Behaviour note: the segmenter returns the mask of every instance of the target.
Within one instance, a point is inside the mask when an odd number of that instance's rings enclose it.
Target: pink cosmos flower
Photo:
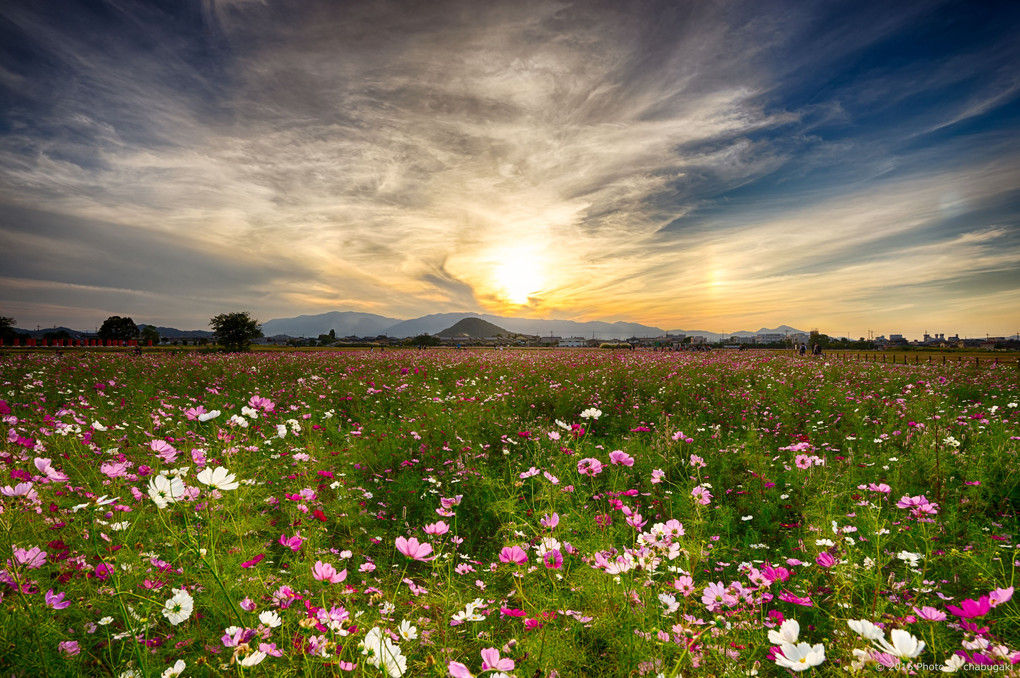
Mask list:
[[[80,652],[79,642],[71,640],[73,641],[63,641],[58,644],[58,648],[60,652],[69,656],[77,656]]]
[[[665,472],[660,469],[654,469],[651,474],[651,484],[657,484],[662,482],[665,476]]]
[[[799,597],[788,591],[785,591],[779,595],[779,599],[782,601],[807,607],[811,607],[814,605],[809,597]]]
[[[1011,586],[1007,588],[1001,588],[993,590],[989,595],[989,603],[992,608],[994,608],[1011,600],[1014,592],[1014,587]]]
[[[281,545],[291,549],[295,553],[299,551],[304,541],[299,532],[292,537],[288,537],[284,534],[281,535],[278,541]]]
[[[128,462],[107,462],[100,465],[100,472],[112,479],[113,479],[127,475]]]
[[[822,552],[816,557],[815,562],[821,567],[826,568],[830,568],[834,566],[838,563],[837,559],[828,552]]]
[[[55,595],[51,588],[45,595],[45,604],[50,607],[56,610],[64,609],[70,606],[70,602],[64,600],[65,594],[62,592]]]
[[[261,562],[265,558],[264,554],[259,554],[252,559],[242,563],[241,567],[246,569],[254,566]]]
[[[545,566],[549,569],[561,569],[563,560],[561,552],[558,550],[555,549],[548,551],[544,554],[543,559]]]
[[[810,468],[812,464],[810,457],[808,455],[800,454],[795,457],[795,465],[802,470]]]
[[[707,585],[703,592],[702,598],[702,602],[710,612],[714,612],[720,609],[723,605],[730,606],[736,604],[737,599],[728,592],[725,586],[720,581]]]
[[[558,514],[554,512],[551,517],[546,513],[540,521],[542,526],[548,529],[553,529],[557,526],[559,522],[559,518]]]
[[[16,547],[13,550],[16,563],[24,566],[28,569],[37,569],[46,563],[47,553],[43,551],[38,547],[33,547],[27,550]]]
[[[49,480],[53,482],[65,482],[69,479],[65,474],[57,470],[53,467],[49,458],[34,458],[34,464],[39,471]]]
[[[686,597],[692,595],[695,591],[693,580],[690,576],[684,575],[676,578],[672,587]]]
[[[512,547],[504,547],[501,551],[499,557],[500,561],[504,563],[513,563],[521,565],[527,562],[527,556],[525,551],[519,546],[516,545]]]
[[[248,402],[248,406],[254,409],[261,409],[263,412],[270,413],[275,410],[275,404],[268,399],[258,396],[252,396]]]
[[[449,532],[449,525],[443,521],[439,521],[435,523],[426,525],[423,529],[425,533],[435,536],[440,536]]]
[[[503,672],[512,671],[515,667],[515,662],[509,658],[500,658],[500,652],[495,648],[481,649],[482,666],[483,670],[487,671],[491,670]]]
[[[594,477],[602,472],[602,465],[599,460],[592,458],[586,458],[580,460],[577,465],[577,472],[582,475],[586,475]]]
[[[627,517],[626,522],[633,527],[639,531],[648,521],[642,519],[642,515],[638,513],[633,513]]]
[[[189,421],[193,421],[198,419],[200,415],[206,413],[204,406],[199,405],[201,406],[189,408],[184,411],[185,416]]]
[[[871,482],[868,486],[869,491],[874,492],[881,493],[886,495],[891,494],[891,487],[884,483],[876,484]]]
[[[474,678],[467,667],[467,666],[459,662],[454,661],[450,661],[447,668],[450,676],[453,678]]]
[[[313,578],[320,581],[325,581],[332,584],[342,583],[347,578],[347,569],[337,572],[334,566],[319,560],[314,565],[312,569],[313,573]]]
[[[415,537],[407,539],[401,536],[396,538],[395,543],[397,550],[406,556],[412,559],[422,561],[430,560],[427,556],[433,551],[433,547],[427,543],[419,543]]]
[[[179,453],[175,448],[164,440],[157,439],[150,441],[150,449],[161,459],[166,463],[172,463],[177,457]]]
[[[708,505],[713,497],[707,488],[706,488],[699,485],[692,489],[692,494],[699,505]]]
[[[634,460],[630,455],[620,450],[615,450],[609,453],[609,457],[611,464],[616,465],[633,466]]]
[[[927,621],[944,621],[947,617],[943,612],[935,608],[929,606],[925,606],[920,609],[913,607],[913,610],[917,615],[919,619]]]
[[[33,483],[29,482],[17,483],[13,488],[10,485],[0,488],[0,494],[10,497],[24,497],[32,502],[38,501],[38,494],[33,488]]]
[[[992,607],[989,596],[981,596],[977,601],[970,599],[966,599],[962,601],[960,607],[948,605],[945,607],[949,612],[959,617],[966,619],[981,617],[988,613]]]

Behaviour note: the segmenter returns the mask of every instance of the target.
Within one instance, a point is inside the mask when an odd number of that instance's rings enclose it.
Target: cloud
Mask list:
[[[466,309],[517,314],[626,318],[672,326],[761,317],[764,324],[832,316],[830,288],[843,275],[868,276],[843,313],[860,320],[882,293],[880,266],[910,272],[924,289],[958,289],[1012,261],[1016,212],[1006,199],[1018,157],[1003,142],[1012,128],[992,125],[963,139],[953,131],[970,120],[991,118],[1015,96],[1007,71],[977,78],[985,66],[1006,63],[1012,50],[1000,39],[966,52],[909,54],[897,68],[878,68],[867,61],[945,11],[931,4],[849,6],[775,5],[771,12],[747,3],[441,2],[295,3],[211,1],[164,11],[125,1],[49,16],[25,7],[5,8],[7,43],[23,47],[17,54],[0,48],[0,100],[12,102],[10,123],[0,136],[0,236],[9,247],[4,274],[33,284],[9,300],[60,299],[41,283],[179,296],[210,308],[202,290],[217,290],[214,303],[254,305],[264,316],[351,309],[404,317]],[[508,261],[528,261],[536,281],[526,303],[514,302],[503,279]],[[883,121],[877,113],[904,114],[917,98],[965,86],[966,97]],[[996,246],[957,238],[995,230],[978,206],[998,201]],[[963,197],[953,220],[931,202],[951,187]],[[944,263],[940,248],[963,248],[977,258]],[[111,291],[107,308],[129,300]],[[981,168],[990,160],[1002,182]]]

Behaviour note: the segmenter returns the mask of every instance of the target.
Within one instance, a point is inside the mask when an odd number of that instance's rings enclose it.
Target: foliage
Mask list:
[[[404,340],[403,344],[407,346],[422,346],[433,347],[438,346],[442,343],[439,337],[428,334],[422,334]]]
[[[107,354],[100,352],[0,356],[0,415],[5,423],[0,522],[7,549],[0,581],[0,664],[20,675],[259,675],[446,676],[502,673],[517,676],[783,675],[779,662],[804,657],[808,675],[839,676],[905,671],[907,662],[948,667],[957,657],[1007,669],[1020,637],[1020,607],[1014,599],[1020,482],[1014,470],[1020,449],[1020,394],[1014,366],[986,368],[837,362],[768,352],[426,351]],[[894,652],[857,634],[863,620],[884,625],[876,631]]]
[[[158,331],[153,325],[147,325],[140,331],[140,340],[146,343],[151,341],[153,345],[158,345],[161,339]]]
[[[246,311],[216,315],[209,321],[214,333],[213,340],[227,351],[238,352],[248,350],[253,340],[262,337],[261,324]]]
[[[103,340],[109,340],[126,341],[137,339],[140,333],[138,328],[131,317],[112,316],[107,318],[99,329],[98,334],[99,338]]]

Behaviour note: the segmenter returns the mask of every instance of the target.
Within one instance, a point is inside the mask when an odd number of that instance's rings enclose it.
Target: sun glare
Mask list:
[[[495,280],[500,296],[509,303],[517,305],[524,305],[528,303],[530,297],[541,289],[544,281],[538,262],[520,257],[516,257],[501,264],[495,270]]]

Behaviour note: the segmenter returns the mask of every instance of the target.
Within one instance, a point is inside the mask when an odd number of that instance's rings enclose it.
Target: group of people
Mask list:
[[[822,356],[822,347],[816,343],[811,345],[811,354],[814,356]],[[802,343],[798,349],[801,356],[805,355],[807,351],[807,345]]]

